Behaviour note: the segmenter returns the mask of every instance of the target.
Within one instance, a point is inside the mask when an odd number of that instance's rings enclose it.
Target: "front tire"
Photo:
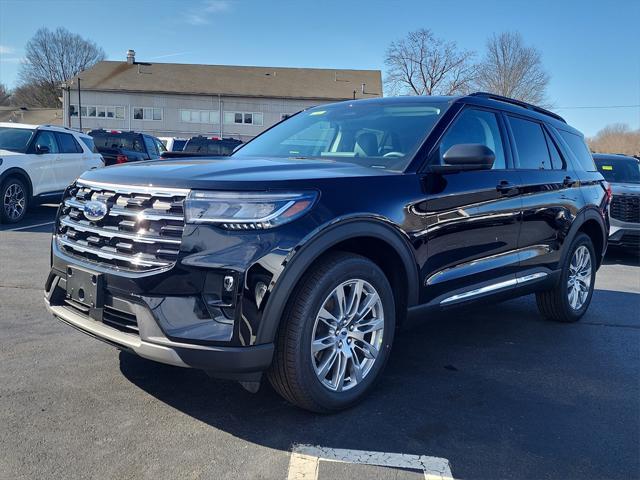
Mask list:
[[[539,311],[542,315],[551,320],[562,322],[576,322],[586,313],[591,300],[595,283],[596,265],[595,251],[590,236],[580,232],[576,237],[570,247],[569,253],[565,259],[563,264],[560,281],[555,287],[546,291],[536,293],[536,298]]]
[[[17,178],[8,178],[0,187],[0,223],[16,223],[22,220],[25,216],[27,211],[29,198],[27,188],[23,181]]]
[[[354,254],[338,252],[327,255],[306,273],[293,293],[291,302],[287,308],[278,335],[274,361],[268,373],[270,382],[277,392],[290,402],[306,410],[323,413],[338,411],[352,406],[363,398],[379,378],[389,356],[395,328],[395,307],[393,294],[389,282],[380,268],[367,258]]]

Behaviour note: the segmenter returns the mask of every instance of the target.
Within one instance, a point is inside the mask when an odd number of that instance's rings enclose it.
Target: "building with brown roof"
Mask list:
[[[102,61],[73,80],[63,94],[65,125],[79,128],[81,120],[83,130],[98,128],[142,131],[158,136],[186,137],[198,134],[239,138],[246,141],[287,116],[314,105],[357,98],[369,98],[382,96],[381,72],[377,70],[357,70],[205,65],[138,62],[130,49],[125,62]]]

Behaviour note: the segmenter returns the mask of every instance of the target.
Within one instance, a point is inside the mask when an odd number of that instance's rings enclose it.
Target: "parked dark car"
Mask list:
[[[146,134],[131,131],[109,130],[100,129],[90,131],[89,135],[93,137],[95,145],[98,151],[104,157],[106,165],[120,164],[144,160],[157,159],[167,150],[164,144],[156,137]]]
[[[640,247],[640,159],[624,155],[602,154],[593,154],[594,160],[599,170],[612,187],[613,197],[610,207],[610,219],[611,225],[609,235],[609,244],[633,249],[637,252]]]
[[[203,136],[196,136],[189,139],[181,152],[166,152],[161,156],[164,158],[196,157],[201,156],[228,156],[232,154],[235,148],[242,144],[242,141],[232,138],[207,137]]]
[[[486,93],[459,97],[406,97],[348,101],[309,109],[271,128],[243,146],[229,158],[168,160],[86,172],[67,191],[56,222],[52,246],[52,267],[45,286],[47,307],[56,317],[90,335],[154,361],[206,370],[213,376],[238,379],[251,391],[257,388],[264,372],[277,391],[292,403],[309,410],[324,412],[343,409],[362,399],[380,377],[391,350],[396,327],[409,316],[427,320],[430,311],[443,310],[478,301],[495,301],[535,292],[541,315],[563,323],[580,320],[590,304],[596,275],[607,246],[609,192],[580,133],[555,114],[531,105]]]

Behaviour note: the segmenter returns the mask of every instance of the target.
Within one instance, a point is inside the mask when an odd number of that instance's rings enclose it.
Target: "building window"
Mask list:
[[[263,126],[263,113],[257,112],[224,112],[224,124],[245,124],[259,126]]]
[[[80,115],[84,118],[90,117],[105,118],[123,120],[125,117],[125,106],[103,106],[97,105],[81,106],[79,110],[77,104],[70,104],[70,116],[78,116],[78,111],[80,111]]]
[[[162,121],[162,108],[140,107],[133,107],[133,120],[145,120]]]
[[[180,109],[180,119],[182,122],[189,123],[218,124],[219,122],[219,111],[215,110],[192,110]]]

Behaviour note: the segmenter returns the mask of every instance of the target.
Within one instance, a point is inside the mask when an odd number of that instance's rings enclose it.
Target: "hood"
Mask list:
[[[372,176],[393,175],[397,173],[378,169],[358,166],[354,164],[332,160],[301,160],[282,158],[220,157],[216,158],[193,158],[136,162],[89,171],[82,175],[81,179],[98,182],[133,185],[142,185],[183,188],[268,188],[278,183],[288,183],[300,181],[308,181],[340,177],[344,178]]]
[[[12,156],[25,155],[24,153],[13,151],[2,149],[0,149],[0,156]]]
[[[612,191],[614,196],[616,195],[633,194],[640,194],[640,184],[636,183],[610,183]]]

